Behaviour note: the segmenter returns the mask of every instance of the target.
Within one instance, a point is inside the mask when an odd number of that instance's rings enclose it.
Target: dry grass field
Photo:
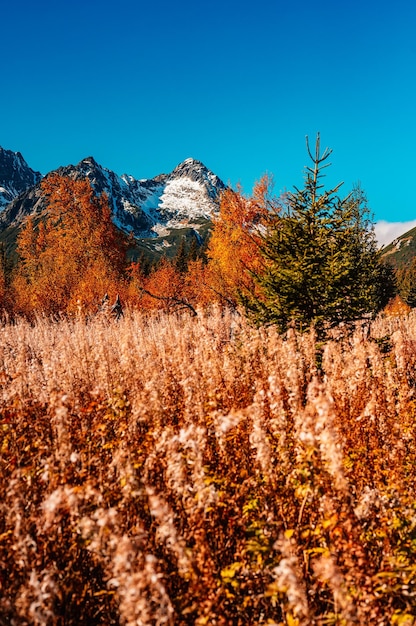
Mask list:
[[[197,317],[129,312],[118,322],[106,319],[18,322],[0,327],[0,625],[197,625],[411,625],[416,623],[416,315],[376,320],[368,336],[360,330],[317,346],[313,335],[291,333],[283,339],[272,329],[253,329],[238,315],[215,309]]]

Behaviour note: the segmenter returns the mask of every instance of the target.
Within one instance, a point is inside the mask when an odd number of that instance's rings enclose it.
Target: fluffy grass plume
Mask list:
[[[358,328],[354,335],[317,345],[313,334],[279,336],[273,329],[253,329],[242,318],[226,311],[214,310],[196,317],[129,312],[117,323],[106,319],[18,322],[0,327],[1,480],[0,485],[0,624],[23,625],[243,625],[416,624],[416,465],[415,450],[416,316],[376,320],[368,336]]]

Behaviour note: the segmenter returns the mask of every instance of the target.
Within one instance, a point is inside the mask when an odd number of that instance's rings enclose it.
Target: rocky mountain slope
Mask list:
[[[18,152],[14,152],[0,148],[0,211],[22,193],[31,187],[37,184],[41,179],[41,174],[31,169],[27,164],[22,155]]]
[[[227,186],[201,162],[190,158],[181,163],[169,174],[161,174],[151,179],[137,179],[128,175],[120,176],[97,163],[92,156],[77,164],[59,168],[56,172],[76,179],[88,178],[97,193],[106,192],[109,198],[114,222],[121,231],[131,233],[138,243],[153,252],[160,253],[169,249],[175,250],[178,243],[183,237],[193,236],[200,240],[204,237],[213,216],[218,211],[220,196]],[[0,240],[7,241],[14,238],[25,217],[30,214],[40,214],[46,207],[40,184],[41,175],[29,168],[19,153],[12,153],[0,149],[0,176],[3,171],[4,175],[0,180],[3,200],[0,206]],[[13,166],[8,165],[11,153],[17,155]]]

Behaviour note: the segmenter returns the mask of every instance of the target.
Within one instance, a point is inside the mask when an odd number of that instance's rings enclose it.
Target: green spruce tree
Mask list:
[[[178,247],[174,260],[174,265],[177,270],[182,274],[186,273],[188,269],[188,254],[186,241],[185,237],[182,237],[181,241]]]
[[[253,299],[246,298],[244,302],[248,312],[257,324],[275,324],[284,332],[290,324],[303,331],[313,325],[321,336],[330,328],[342,322],[352,322],[378,311],[392,295],[393,283],[388,271],[380,262],[374,233],[370,220],[365,196],[359,187],[343,199],[337,195],[342,183],[327,191],[321,181],[331,150],[327,149],[320,153],[320,138],[318,133],[314,155],[307,140],[307,149],[313,165],[307,168],[304,187],[288,194],[284,208],[271,216],[270,223],[261,245],[261,251],[265,261],[263,272],[256,277],[264,297]]]

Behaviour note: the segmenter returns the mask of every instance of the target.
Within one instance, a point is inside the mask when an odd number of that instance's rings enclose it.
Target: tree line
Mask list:
[[[380,259],[364,192],[358,187],[345,197],[339,195],[341,184],[326,190],[322,180],[331,150],[321,151],[319,134],[313,152],[307,142],[311,165],[306,169],[304,187],[277,197],[273,197],[271,180],[265,175],[255,186],[251,196],[245,196],[240,189],[227,189],[222,195],[219,213],[214,219],[211,236],[205,250],[199,250],[195,242],[189,246],[182,242],[174,259],[163,258],[151,267],[143,260],[127,262],[128,238],[117,230],[111,219],[111,209],[106,195],[97,196],[88,180],[76,180],[56,174],[49,176],[41,183],[48,207],[42,215],[28,217],[17,239],[18,265],[8,272],[7,259],[1,258],[0,292],[3,310],[9,313],[30,316],[37,312],[48,314],[90,314],[96,312],[104,294],[119,295],[122,301],[143,310],[185,308],[196,314],[197,309],[218,302],[237,308],[241,306],[255,324],[275,324],[283,332],[290,326],[302,330],[314,325],[320,334],[342,322],[351,322],[376,314],[396,294],[395,272]]]

